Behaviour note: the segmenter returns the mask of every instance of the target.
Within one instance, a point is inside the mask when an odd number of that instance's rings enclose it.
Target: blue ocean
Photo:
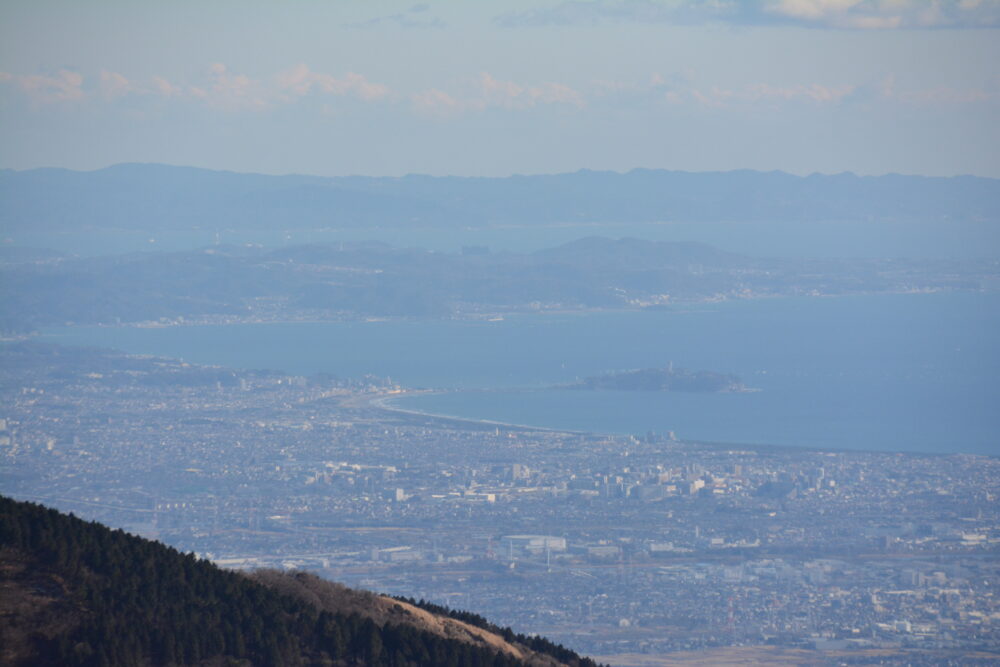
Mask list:
[[[48,330],[44,339],[71,345],[95,345],[233,367],[278,369],[295,374],[329,372],[344,377],[374,373],[407,386],[451,391],[400,398],[398,406],[438,414],[565,429],[634,434],[674,432],[679,438],[715,442],[819,448],[1000,455],[1000,404],[996,381],[1000,378],[1000,293],[936,293],[754,300],[678,306],[660,310],[517,315],[498,321],[396,321],[172,327],[158,329],[79,327]],[[720,394],[571,391],[555,387],[586,376],[619,370],[665,366],[672,362],[675,367],[735,374],[759,392]]]

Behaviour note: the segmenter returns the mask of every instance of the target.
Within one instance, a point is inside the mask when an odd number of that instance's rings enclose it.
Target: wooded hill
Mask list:
[[[0,496],[0,663],[7,665],[332,665],[490,665],[564,665],[594,667],[595,662],[541,638],[530,638],[493,626],[475,614],[348,589],[304,573],[258,572],[253,577],[226,570],[167,546],[33,504]]]

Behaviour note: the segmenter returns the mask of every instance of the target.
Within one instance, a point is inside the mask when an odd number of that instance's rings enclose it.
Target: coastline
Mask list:
[[[694,299],[679,299],[664,303],[654,303],[643,305],[602,306],[592,307],[571,307],[553,305],[536,308],[513,306],[506,310],[458,313],[445,317],[432,318],[394,315],[365,315],[343,311],[321,314],[309,314],[273,317],[229,315],[211,315],[188,318],[171,318],[138,321],[50,324],[28,333],[17,334],[7,340],[23,340],[48,335],[47,330],[83,327],[87,328],[158,329],[189,327],[301,324],[326,324],[445,321],[496,323],[510,317],[545,315],[566,316],[600,313],[628,313],[673,311],[679,314],[700,310],[708,306],[789,299],[845,299],[855,297],[925,295],[956,293],[977,293],[990,290],[935,288],[916,288],[899,290],[881,290],[829,293],[816,292],[788,293],[720,294]]]
[[[640,324],[644,337],[640,354],[618,354],[605,368],[643,368],[648,358],[654,365],[669,357],[696,368],[729,368],[764,392],[743,391],[713,398],[665,397],[662,402],[698,403],[680,414],[657,406],[661,399],[632,392],[632,397],[553,398],[551,401],[545,396],[506,397],[479,391],[462,398],[462,387],[454,387],[468,363],[470,372],[478,373],[471,381],[489,387],[494,379],[501,384],[532,382],[533,374],[571,379],[575,364],[592,373],[595,369],[585,368],[594,353],[579,343],[564,348],[552,341],[561,334],[577,326],[578,318],[532,318],[529,315],[507,317],[508,326],[499,327],[455,321],[417,327],[405,323],[380,322],[339,327],[329,322],[330,330],[303,325],[302,340],[311,347],[301,354],[296,346],[296,323],[289,323],[290,332],[264,327],[246,330],[250,354],[228,354],[235,346],[227,327],[206,332],[204,340],[218,348],[219,352],[191,359],[192,341],[201,341],[197,326],[162,340],[123,333],[130,327],[60,328],[41,340],[67,345],[79,333],[79,345],[98,345],[123,349],[136,355],[157,348],[157,354],[202,365],[219,365],[233,368],[273,368],[292,375],[307,376],[325,363],[321,370],[345,378],[362,378],[362,372],[391,378],[406,387],[454,388],[460,390],[458,396],[403,400],[410,393],[384,397],[374,407],[416,420],[449,420],[453,425],[484,430],[503,429],[533,430],[538,432],[604,433],[618,435],[641,434],[651,430],[659,433],[675,430],[678,436],[692,442],[702,439],[739,447],[780,447],[821,451],[904,451],[908,453],[946,455],[958,452],[996,457],[1000,452],[984,430],[997,421],[979,407],[984,403],[975,395],[960,392],[984,379],[970,359],[990,360],[995,350],[970,336],[947,336],[956,341],[940,356],[940,350],[927,348],[928,334],[914,339],[912,346],[922,366],[880,366],[878,379],[888,390],[898,387],[904,393],[881,392],[887,406],[886,419],[872,420],[881,409],[867,408],[883,401],[859,403],[852,383],[860,383],[863,394],[872,372],[868,366],[854,368],[855,359],[863,359],[867,348],[850,357],[845,346],[842,361],[818,368],[836,382],[818,382],[815,399],[801,391],[792,398],[807,397],[792,405],[798,412],[775,412],[775,418],[824,418],[841,397],[849,408],[858,403],[857,428],[822,431],[815,435],[791,420],[782,421],[780,428],[749,430],[738,427],[737,417],[749,422],[745,400],[762,401],[763,409],[783,398],[778,391],[782,386],[756,375],[765,367],[768,373],[781,371],[772,358],[761,358],[758,367],[729,351],[743,349],[737,345],[742,334],[735,325],[756,314],[755,309],[741,307],[723,315],[710,315],[730,327],[714,329],[721,333],[713,343],[719,345],[719,359],[697,356],[694,361],[684,357],[683,346],[698,343],[697,334],[712,322],[709,317],[693,318],[677,324],[679,353],[671,338],[666,349],[655,335],[658,327],[673,334],[672,324],[676,319],[672,313],[657,317],[634,315],[628,320]],[[947,314],[960,318],[975,312],[966,329],[974,331],[995,320],[981,315],[990,311],[981,307],[996,305],[996,297],[934,301],[934,308],[901,295],[897,301],[859,302],[836,310],[883,317],[890,325],[917,312],[923,321],[935,318],[919,331],[935,331],[938,322],[949,321]],[[494,361],[503,357],[508,331],[542,340],[544,354],[527,361],[518,357],[510,370]],[[908,412],[902,398],[913,387],[920,389],[913,398],[921,402],[928,428],[917,432],[913,428],[890,432],[890,421]],[[805,297],[786,308],[768,309],[766,319],[757,318],[761,332],[787,320],[794,324],[801,318],[800,307],[817,299]],[[940,415],[925,400],[936,392],[944,401],[967,397],[969,407],[960,423],[949,422],[951,413],[942,409]],[[474,356],[463,343],[453,351],[448,348],[479,334],[492,352]],[[419,362],[406,366],[408,345],[433,345]],[[579,323],[613,324],[618,318],[598,314],[591,320],[581,313]],[[390,349],[390,361],[368,371],[367,367],[384,349]],[[648,404],[661,417],[640,419],[641,409],[629,406]],[[561,407],[574,405],[589,406],[576,418]],[[690,310],[723,311],[725,304],[707,304]],[[892,384],[894,376],[902,380],[908,372],[922,381]],[[552,386],[519,385],[505,388],[558,389]],[[808,312],[833,313],[822,304]],[[537,336],[527,325],[544,325]],[[955,385],[933,383],[941,376]],[[598,330],[614,338],[611,326]],[[840,393],[824,393],[830,385]],[[696,424],[688,415],[702,415]],[[357,348],[357,354],[337,351]],[[848,394],[841,385],[851,384]],[[720,428],[708,428],[716,420]],[[830,301],[853,300],[852,296]],[[266,354],[259,354],[250,342]]]
[[[456,422],[464,425],[477,426],[482,429],[495,428],[503,428],[509,430],[540,432],[559,434],[603,436],[615,435],[609,433],[561,429],[500,421],[465,417],[429,412],[412,408],[405,408],[392,404],[395,400],[416,395],[440,395],[452,393],[461,393],[454,390],[404,390],[391,394],[382,394],[368,400],[367,405],[388,412],[414,417],[450,422]],[[485,393],[491,390],[479,390]]]
[[[407,417],[453,424],[484,430],[499,428],[522,432],[538,432],[592,437],[597,438],[626,437],[635,433],[565,429],[459,416],[397,406],[392,401],[420,395],[438,395],[468,393],[491,393],[493,389],[467,390],[418,389],[404,390],[391,394],[382,394],[366,399],[362,405]],[[998,458],[1000,455],[977,452],[945,452],[818,446],[729,441],[719,441],[703,439],[680,438],[670,443],[677,446],[692,446],[720,450],[740,450],[777,453],[868,454],[921,457],[971,456],[975,457]]]

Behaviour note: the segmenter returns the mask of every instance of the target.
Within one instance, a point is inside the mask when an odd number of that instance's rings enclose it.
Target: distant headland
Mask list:
[[[586,378],[565,387],[569,389],[592,390],[613,390],[659,392],[742,393],[760,391],[746,386],[738,376],[707,371],[694,371],[682,368],[675,368],[671,362],[666,367],[628,370],[612,372]]]

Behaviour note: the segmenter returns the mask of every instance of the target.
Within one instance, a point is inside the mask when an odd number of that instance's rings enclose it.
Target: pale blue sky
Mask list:
[[[693,170],[778,169],[795,173],[828,172],[1000,175],[1000,3],[996,0],[763,0],[752,2],[674,0],[398,2],[385,1],[209,2],[27,0],[2,4],[0,14],[0,168],[51,166],[91,169],[129,160],[268,173],[497,175],[643,167]]]

